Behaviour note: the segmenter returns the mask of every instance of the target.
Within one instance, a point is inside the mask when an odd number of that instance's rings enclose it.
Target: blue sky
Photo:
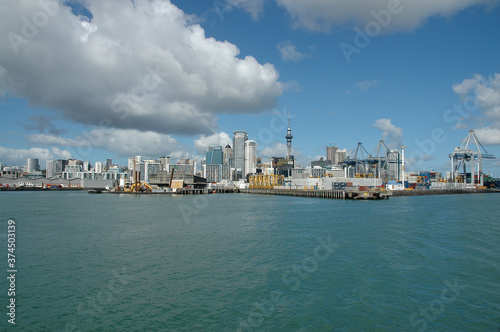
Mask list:
[[[0,133],[0,163],[24,165],[27,157],[39,157],[43,167],[45,159],[72,157],[93,162],[110,159],[125,166],[127,157],[134,155],[203,158],[208,145],[231,143],[232,131],[245,129],[258,144],[259,154],[264,158],[286,154],[286,112],[291,114],[294,153],[300,165],[306,166],[312,160],[324,155],[328,142],[351,151],[360,141],[372,153],[383,138],[390,147],[405,144],[411,170],[449,170],[448,156],[473,128],[488,152],[500,157],[500,9],[498,1],[463,0],[453,1],[313,0],[138,1],[110,0],[102,3],[96,0],[59,2],[47,0],[8,2],[0,14],[0,107],[3,129]],[[495,161],[485,164],[485,170],[500,176],[500,165]]]

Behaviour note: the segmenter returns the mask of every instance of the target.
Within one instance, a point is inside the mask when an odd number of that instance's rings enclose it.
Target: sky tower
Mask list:
[[[291,151],[292,139],[293,137],[291,133],[290,122],[290,112],[288,115],[288,125],[287,134],[285,137],[287,141],[287,159],[290,160],[291,158]]]

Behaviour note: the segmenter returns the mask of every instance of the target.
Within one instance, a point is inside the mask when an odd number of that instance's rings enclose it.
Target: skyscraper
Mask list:
[[[253,140],[247,140],[245,143],[245,170],[244,175],[250,174],[256,172],[257,164],[257,143]]]
[[[39,160],[35,158],[29,158],[27,159],[26,172],[29,173],[33,173],[37,171],[39,171]]]
[[[233,154],[234,166],[236,173],[236,179],[242,178],[242,174],[245,170],[245,143],[248,139],[248,134],[244,131],[239,130],[233,133]]]
[[[336,153],[338,149],[338,147],[333,145],[333,143],[329,143],[326,148],[326,158],[328,162],[329,160],[331,165],[335,165],[339,162],[336,158]]]
[[[206,165],[222,165],[223,163],[223,153],[222,146],[211,146],[213,147],[209,147],[209,148],[206,155]]]

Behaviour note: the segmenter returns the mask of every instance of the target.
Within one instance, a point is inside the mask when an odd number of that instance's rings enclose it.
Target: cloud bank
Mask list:
[[[169,1],[152,1],[88,0],[84,2],[92,18],[74,15],[70,8],[54,0],[33,1],[22,0],[4,2],[0,16],[0,97],[6,95],[29,99],[30,105],[60,112],[63,119],[96,126],[104,119],[109,119],[116,128],[185,135],[211,134],[216,126],[216,115],[220,113],[253,113],[274,108],[283,89],[273,64],[260,64],[253,56],[239,57],[239,48],[227,41],[220,41],[205,36],[203,28],[194,22],[195,18],[186,14]]]

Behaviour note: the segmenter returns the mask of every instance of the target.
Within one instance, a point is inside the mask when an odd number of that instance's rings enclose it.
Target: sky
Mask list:
[[[487,152],[500,158],[500,4],[498,0],[228,0],[203,1],[195,0],[150,1],[146,0],[0,1],[0,115],[3,121],[0,136],[0,164],[25,166],[27,158],[39,158],[42,169],[47,159],[73,158],[94,162],[112,158],[114,163],[126,165],[128,156],[156,157],[169,155],[174,162],[182,156],[202,160],[209,146],[232,144],[232,132],[244,129],[258,144],[258,155],[264,159],[286,155],[286,131],[289,113],[293,138],[292,151],[299,165],[308,166],[311,161],[326,156],[326,145],[331,143],[351,153],[360,141],[369,153],[375,155],[381,139],[391,148],[404,146],[408,171],[431,170],[445,172],[450,170],[449,154],[461,144],[471,128]],[[484,172],[500,177],[500,162],[493,160],[484,163]]]

